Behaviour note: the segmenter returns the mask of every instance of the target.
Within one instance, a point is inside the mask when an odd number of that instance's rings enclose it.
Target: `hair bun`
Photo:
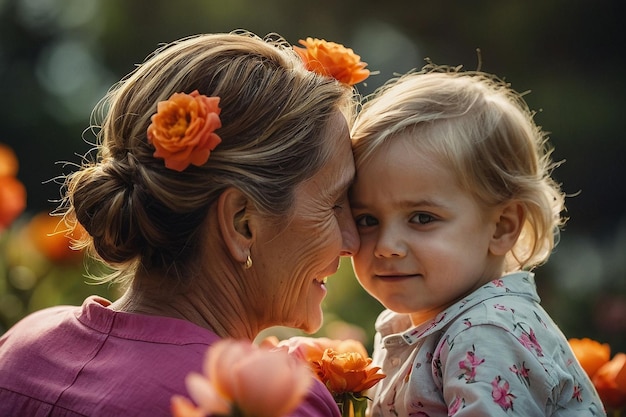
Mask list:
[[[92,166],[75,174],[71,179],[70,186],[72,190],[72,203],[75,209],[77,219],[92,237],[94,250],[104,261],[112,263],[121,263],[129,261],[139,255],[143,242],[134,210],[142,205],[133,203],[133,199],[137,198],[140,186],[134,181],[136,177],[134,173],[136,167],[133,157],[120,160],[111,159]]]

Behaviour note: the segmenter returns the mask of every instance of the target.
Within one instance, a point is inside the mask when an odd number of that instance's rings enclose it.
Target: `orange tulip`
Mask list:
[[[355,54],[353,50],[335,42],[328,42],[322,39],[314,39],[309,37],[305,40],[301,40],[298,42],[306,48],[294,47],[294,51],[300,56],[308,70],[327,76],[334,78],[340,82],[351,86],[365,80],[370,75],[370,71],[364,68],[368,65],[360,60],[360,56]]]
[[[334,395],[342,393],[359,393],[372,387],[380,380],[384,378],[384,374],[378,372],[380,368],[371,365],[372,359],[355,352],[339,353],[331,349],[327,349],[324,353],[322,359],[318,363],[318,376],[324,382],[327,387]]]
[[[306,394],[314,378],[307,365],[280,350],[272,351],[256,347],[245,341],[223,340],[209,348],[203,368],[206,375],[192,373],[186,377],[187,388],[191,397],[204,413],[227,415],[234,414],[249,417],[279,417],[288,414],[298,406]],[[178,410],[190,411],[187,403],[178,399],[172,398],[172,407]],[[184,414],[180,417],[193,417],[193,414]]]
[[[195,407],[187,398],[180,396],[176,395],[171,398],[171,410],[173,417],[206,417],[206,413],[202,410]]]
[[[577,339],[573,338],[568,340],[571,348],[582,367],[590,378],[592,378],[599,368],[609,361],[610,357],[610,346],[607,344],[603,344],[589,338]]]
[[[602,366],[594,375],[592,379],[598,393],[606,408],[611,409],[617,409],[626,406],[626,354],[622,353],[618,353],[609,361]]]
[[[227,415],[231,412],[233,399],[225,396],[219,392],[213,381],[208,379],[203,375],[196,373],[190,373],[185,380],[186,386],[190,396],[199,405],[198,410],[204,415],[208,413],[219,415]],[[172,399],[172,406],[176,405],[179,409],[183,409],[187,412],[191,412],[190,403],[183,402],[182,400],[176,400],[174,396]]]

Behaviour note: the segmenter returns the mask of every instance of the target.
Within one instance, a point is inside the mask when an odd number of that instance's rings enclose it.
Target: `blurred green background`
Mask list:
[[[79,304],[87,294],[97,293],[116,298],[116,289],[85,284],[81,263],[61,264],[36,258],[9,238],[37,212],[53,210],[60,195],[54,178],[73,169],[60,161],[78,162],[94,139],[86,132],[92,107],[112,85],[161,44],[193,34],[247,29],[261,35],[276,31],[292,43],[309,36],[338,42],[354,49],[376,74],[358,88],[366,95],[395,74],[421,67],[427,57],[439,64],[460,65],[475,70],[480,60],[482,69],[505,78],[519,91],[531,90],[526,99],[555,146],[554,159],[566,161],[554,174],[571,196],[567,201],[570,219],[551,261],[537,270],[537,280],[544,305],[569,337],[591,337],[611,344],[614,351],[626,351],[626,219],[622,197],[626,194],[626,144],[623,131],[626,91],[623,73],[625,33],[619,0],[492,0],[459,1],[387,0],[320,0],[312,2],[279,0],[0,0],[0,141],[12,147],[20,160],[19,179],[28,187],[28,209],[2,240],[3,252],[18,251],[0,263],[0,334],[26,312],[60,303]],[[329,281],[329,294],[325,303],[327,324],[320,334],[333,334],[350,329],[370,340],[373,322],[382,307],[363,292],[353,278],[349,262],[344,262],[338,274]]]

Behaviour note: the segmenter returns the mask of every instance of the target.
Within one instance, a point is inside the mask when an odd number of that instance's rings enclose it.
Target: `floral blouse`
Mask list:
[[[575,358],[564,335],[540,305],[532,272],[517,272],[491,282],[446,309],[431,321],[412,327],[408,316],[386,310],[378,316],[373,361],[387,376],[367,394],[373,401],[367,409],[371,416],[431,417],[464,416],[560,416],[565,417],[606,416],[602,404],[591,382]]]

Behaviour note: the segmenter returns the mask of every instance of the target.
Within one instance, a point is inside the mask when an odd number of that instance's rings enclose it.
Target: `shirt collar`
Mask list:
[[[440,313],[431,320],[416,326],[412,326],[408,315],[396,313],[386,309],[376,321],[376,329],[383,337],[394,335],[401,337],[405,343],[412,345],[422,338],[431,334],[445,327],[460,314],[468,309],[489,299],[505,295],[517,295],[530,298],[536,302],[541,301],[536,290],[533,272],[522,271],[509,274],[488,283],[452,305]]]

